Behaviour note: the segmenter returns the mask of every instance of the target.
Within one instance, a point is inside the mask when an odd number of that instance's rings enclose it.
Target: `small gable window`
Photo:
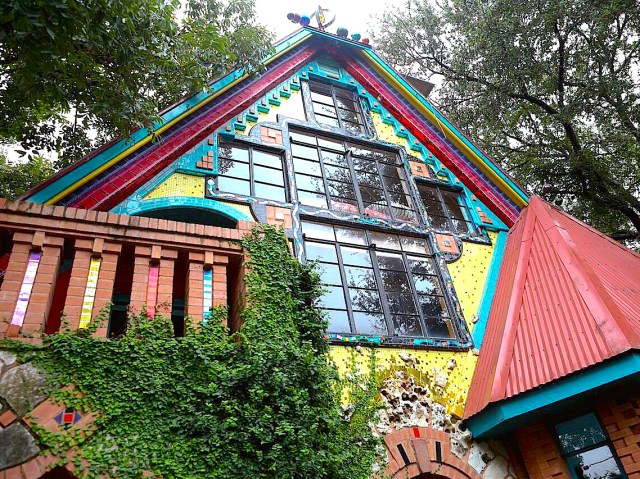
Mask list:
[[[416,223],[417,219],[404,168],[398,155],[393,152],[366,147],[361,145],[290,130],[291,147],[299,202],[304,205],[344,212],[357,213],[372,217]]]
[[[469,210],[465,204],[461,193],[456,191],[438,186],[421,183],[417,183],[419,193],[427,213],[430,225],[435,229],[441,231],[445,231],[460,234],[475,234],[475,230]]]
[[[287,201],[282,157],[278,154],[256,149],[248,145],[236,142],[220,142],[218,149],[218,160],[216,182],[216,187],[220,192],[229,193],[245,196],[251,196],[283,202]]]
[[[302,222],[304,236],[306,259],[317,261],[326,293],[323,297],[319,306],[326,311],[329,319],[328,333],[419,338],[456,338],[458,334],[452,322],[435,258],[424,239],[383,232],[310,222]]]
[[[555,427],[559,440],[561,451],[566,461],[571,474],[574,479],[621,479],[627,477],[622,468],[619,460],[612,448],[609,438],[594,413],[590,413],[559,424]]]
[[[308,81],[309,91],[313,113],[316,121],[321,124],[344,129],[354,134],[361,134],[366,133],[366,129],[363,118],[357,95],[354,91],[315,81]]]

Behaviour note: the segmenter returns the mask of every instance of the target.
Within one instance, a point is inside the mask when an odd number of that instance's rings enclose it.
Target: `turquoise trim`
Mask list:
[[[478,438],[506,433],[534,419],[540,419],[541,415],[560,410],[565,406],[559,402],[572,399],[577,401],[579,396],[591,393],[595,395],[595,389],[611,385],[619,381],[632,378],[640,373],[640,352],[632,351],[554,382],[491,405],[479,413],[466,420],[466,424],[473,434],[473,438]],[[583,397],[581,402],[586,402]]]
[[[111,211],[118,214],[139,215],[144,216],[145,212],[176,207],[189,207],[197,209],[201,209],[217,213],[235,221],[254,221],[243,212],[232,207],[214,200],[196,197],[178,196],[171,197],[157,198],[139,201],[140,202],[128,201],[126,206],[121,206]]]
[[[506,244],[508,233],[502,231],[498,233],[494,248],[487,279],[485,283],[478,311],[478,320],[473,330],[472,335],[476,348],[480,348],[482,344],[488,321],[489,315],[495,292],[497,282]]]
[[[452,124],[443,116],[427,101],[412,86],[389,67],[386,64],[374,51],[366,49],[365,53],[370,57],[403,86],[425,107],[432,113],[470,149],[480,158],[502,179],[516,192],[523,201],[528,202],[528,196],[511,180],[490,160],[479,150]]]
[[[40,203],[44,203],[57,195],[97,169],[135,144],[149,136],[150,131],[147,127],[133,132],[130,138],[121,140],[86,162],[58,179],[54,182],[36,193],[24,200]],[[199,105],[217,92],[244,75],[244,70],[238,69],[212,83],[209,88],[186,99],[161,116],[161,120],[154,123],[154,129],[158,129],[190,109]],[[302,30],[274,47],[275,51],[265,62],[305,39],[311,35],[310,31]]]

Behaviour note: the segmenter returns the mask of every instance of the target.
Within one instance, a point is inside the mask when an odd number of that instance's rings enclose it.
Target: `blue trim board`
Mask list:
[[[474,438],[481,438],[487,436],[494,436],[507,433],[532,421],[541,419],[544,415],[557,413],[575,408],[576,403],[597,405],[597,398],[602,396],[602,389],[618,386],[620,382],[627,380],[640,381],[640,352],[631,351],[533,390],[525,392],[497,403],[491,404],[483,410],[465,421]]]
[[[115,214],[140,215],[144,216],[145,212],[157,210],[168,209],[176,207],[189,207],[214,212],[224,216],[235,221],[252,221],[254,220],[241,211],[230,206],[214,200],[196,197],[178,196],[174,197],[155,198],[136,202],[130,201],[127,206],[121,206],[111,211]]]
[[[474,327],[472,334],[474,343],[477,348],[480,348],[484,337],[491,307],[495,293],[496,286],[507,240],[508,232],[499,230],[494,248],[487,279],[485,283],[478,311],[478,320]]]

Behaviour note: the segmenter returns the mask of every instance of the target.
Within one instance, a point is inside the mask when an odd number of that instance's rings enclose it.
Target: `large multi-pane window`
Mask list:
[[[222,192],[232,193],[247,196],[251,196],[285,202],[286,198],[282,157],[280,155],[260,150],[247,145],[235,142],[220,142],[218,149],[218,165],[217,188]]]
[[[335,127],[339,127],[355,134],[365,133],[366,130],[356,91],[354,91],[315,81],[309,81],[308,84],[311,98],[311,102],[315,119],[318,123]]]
[[[328,333],[349,333],[371,335],[446,338],[455,338],[456,334],[446,303],[437,267],[426,240],[420,238],[304,221],[302,225],[305,241],[306,259],[318,261],[323,283],[327,291],[319,306],[327,311],[329,319]]]
[[[619,461],[611,446],[610,440],[594,413],[590,413],[559,424],[555,428],[558,435],[561,449],[573,478],[578,479],[619,479],[626,478]]]
[[[404,169],[399,156],[393,152],[366,147],[362,145],[296,131],[290,131],[291,147],[299,201],[303,205],[368,215],[372,217],[412,222],[418,222]]]
[[[418,183],[418,190],[428,215],[430,224],[436,229],[461,234],[473,234],[475,231],[470,213],[463,200],[459,192],[437,186]]]

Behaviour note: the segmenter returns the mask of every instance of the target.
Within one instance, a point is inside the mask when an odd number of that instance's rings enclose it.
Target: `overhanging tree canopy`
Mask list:
[[[183,95],[205,87],[208,79],[239,67],[256,67],[270,46],[271,38],[264,28],[256,26],[252,0],[190,0],[184,5],[178,0],[91,0],[84,2],[65,0],[48,0],[41,2],[10,0],[0,7],[0,140],[20,142],[25,151],[55,151],[61,156],[61,167],[95,147],[87,132],[98,134],[97,144],[112,136],[127,136],[134,128],[150,125],[160,109],[174,102]]]
[[[408,0],[405,8],[383,17],[375,45],[391,63],[402,71],[429,78],[440,74],[444,81],[438,93],[442,108],[502,165],[534,192],[560,205],[568,211],[618,239],[638,239],[640,230],[640,5],[636,0],[528,0],[517,2],[510,0],[475,1],[471,0]]]

